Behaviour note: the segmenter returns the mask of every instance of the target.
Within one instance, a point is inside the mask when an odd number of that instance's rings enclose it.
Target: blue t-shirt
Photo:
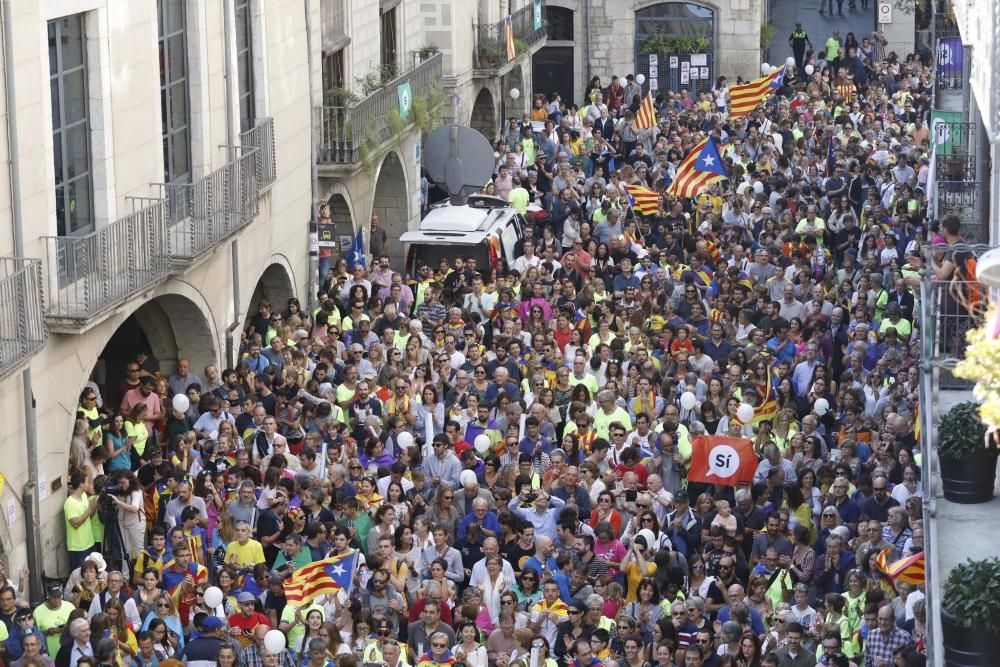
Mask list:
[[[116,456],[107,461],[105,469],[108,473],[121,469],[131,469],[131,460],[129,450],[124,450]],[[105,441],[110,441],[114,450],[122,448],[129,436],[123,433],[120,437],[109,432],[105,434]]]

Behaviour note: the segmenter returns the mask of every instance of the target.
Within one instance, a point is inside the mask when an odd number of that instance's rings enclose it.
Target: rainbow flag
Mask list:
[[[629,195],[631,206],[644,215],[655,215],[659,209],[659,197],[658,193],[651,189],[640,186],[626,184],[625,188]]]
[[[714,140],[710,137],[706,137],[696,145],[680,164],[677,170],[673,181],[667,191],[669,195],[677,197],[694,197],[705,187],[711,184],[728,178],[727,172]]]
[[[321,595],[331,593],[335,593],[341,590],[350,591],[354,576],[359,560],[357,551],[353,550],[348,553],[334,556],[312,563],[294,572],[284,584],[284,588],[287,602],[297,606],[308,604]]]
[[[737,118],[745,116],[752,112],[764,98],[782,85],[785,71],[784,66],[767,75],[751,81],[745,84],[734,86],[730,89],[730,118]]]
[[[656,127],[656,114],[653,101],[652,91],[649,91],[640,106],[636,113],[634,127],[637,129],[646,129]]]

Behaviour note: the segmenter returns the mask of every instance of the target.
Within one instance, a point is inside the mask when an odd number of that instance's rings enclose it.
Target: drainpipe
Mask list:
[[[233,76],[232,47],[231,0],[223,0],[224,52],[225,80],[225,113],[227,137],[227,162],[232,163],[236,156],[236,140],[235,125],[233,121],[233,99],[232,82]],[[233,320],[226,330],[225,343],[226,365],[234,369],[237,359],[233,333],[241,326],[241,301],[239,267],[239,242],[237,236],[230,242],[231,254],[233,304]]]
[[[586,74],[584,82],[584,91],[590,84],[592,73],[589,55],[591,51],[591,0],[584,0],[584,14],[583,18],[585,29],[585,44],[584,42],[585,55],[584,60],[586,64]],[[584,99],[581,104],[586,104],[588,100]]]
[[[42,592],[42,564],[40,544],[37,537],[41,535],[40,524],[38,486],[38,455],[36,405],[33,393],[30,363],[22,372],[23,402],[28,470],[28,480],[22,491],[23,508],[25,512],[27,564],[30,572],[30,596],[33,603],[44,599]],[[3,43],[5,71],[5,100],[7,109],[8,161],[10,181],[14,253],[16,257],[24,257],[24,240],[22,224],[21,198],[17,120],[16,115],[17,110],[15,89],[12,23],[12,0],[3,0]]]
[[[314,59],[312,21],[310,6],[310,0],[303,0],[305,19],[309,102],[310,132],[311,204],[311,216],[308,229],[312,229],[318,220],[318,169],[316,152],[317,136],[316,118],[318,106],[313,79]],[[319,262],[318,253],[308,250],[310,275],[308,283],[310,311],[318,305],[319,272]]]

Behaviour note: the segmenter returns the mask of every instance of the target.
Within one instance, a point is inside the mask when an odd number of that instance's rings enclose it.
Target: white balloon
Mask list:
[[[790,69],[794,67],[796,63],[795,64],[795,59],[793,56],[789,56],[786,60],[786,67]]]
[[[829,403],[826,398],[821,398],[816,400],[813,406],[813,410],[816,415],[820,417],[824,416],[829,410]]]
[[[484,454],[488,452],[492,444],[490,438],[485,434],[481,434],[476,436],[473,443],[476,451],[481,454]]]
[[[180,412],[187,412],[190,406],[190,399],[184,394],[176,394],[172,400],[172,405],[175,411]]]
[[[635,80],[639,85],[643,85],[645,83],[646,79],[645,75],[641,74],[636,75]]]
[[[692,409],[696,403],[696,396],[691,392],[687,391],[681,394],[680,400],[680,404],[683,409],[688,410]]]
[[[210,609],[214,609],[222,603],[224,595],[222,591],[218,587],[212,586],[205,590],[203,598],[206,606]]]
[[[509,94],[512,99],[517,100],[520,96],[520,91],[516,88],[512,88],[509,92]]]
[[[283,632],[276,629],[272,629],[266,633],[264,640],[264,645],[267,651],[272,654],[280,654],[286,648],[286,638]]]
[[[779,68],[778,66],[772,66],[770,70],[770,73],[776,72]]]
[[[761,64],[761,73],[764,75],[768,74],[771,70],[771,66],[767,63],[766,62]]]
[[[406,431],[402,431],[396,438],[396,442],[399,447],[405,449],[412,447],[414,443],[413,435]]]
[[[739,405],[737,412],[737,416],[741,422],[746,423],[750,422],[754,416],[754,408],[749,404],[743,403]]]
[[[622,74],[624,75],[619,75],[619,82],[622,86],[626,85],[627,81],[627,75]]]
[[[754,193],[759,194],[763,193],[764,189],[763,183],[759,181],[755,181],[753,185]]]
[[[813,65],[809,64],[804,67],[806,74],[811,76],[813,74],[815,70]]]

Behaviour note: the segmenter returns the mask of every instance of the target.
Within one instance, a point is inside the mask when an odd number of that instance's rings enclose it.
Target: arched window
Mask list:
[[[547,36],[548,40],[553,41],[572,41],[574,38],[574,11],[568,8],[552,6],[545,6],[545,16]]]
[[[714,65],[715,12],[710,8],[688,2],[664,2],[635,11],[635,53],[636,73],[644,74],[647,80],[643,86],[644,90],[652,90],[654,95],[687,88],[693,95],[700,91],[711,90],[714,85],[715,70]]]

